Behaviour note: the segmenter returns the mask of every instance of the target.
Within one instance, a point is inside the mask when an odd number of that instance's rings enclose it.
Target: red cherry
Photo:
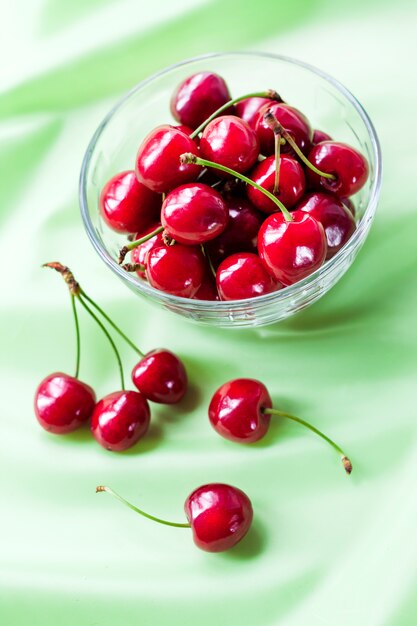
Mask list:
[[[161,215],[161,221],[169,236],[179,243],[188,245],[201,244],[219,235],[226,227],[228,219],[228,211],[222,196],[212,188],[202,183],[193,183],[178,187],[168,194],[162,206]]]
[[[137,247],[133,249],[131,253],[132,263],[136,264],[140,264],[146,267],[147,257],[148,252],[154,248],[164,245],[162,233],[158,233],[158,234],[144,242]],[[157,229],[160,225],[160,223],[155,223],[145,230],[139,233],[135,236],[135,240],[138,240]],[[146,278],[146,272],[141,270],[137,270],[138,277]]]
[[[292,215],[293,221],[287,223],[281,213],[275,213],[269,216],[262,225],[258,237],[258,250],[261,258],[274,278],[285,285],[290,285],[309,275],[321,266],[325,259],[327,251],[326,239],[323,227],[313,217],[302,211],[294,211]]]
[[[356,226],[355,220],[350,212],[336,196],[324,193],[313,193],[306,195],[297,206],[297,210],[306,212],[315,218],[323,227],[326,235],[327,245],[327,253],[326,258],[330,259],[342,248],[349,239],[355,230]]]
[[[369,170],[367,161],[364,156],[352,147],[344,143],[329,141],[325,141],[313,147],[308,156],[309,161],[321,171],[335,176],[334,180],[320,176],[308,168],[306,172],[307,178],[312,188],[319,191],[329,191],[335,193],[340,197],[348,197],[358,192],[367,181]]]
[[[236,115],[241,118],[248,123],[250,127],[254,129],[258,116],[260,108],[265,105],[271,105],[274,101],[267,98],[257,97],[251,97],[240,101],[235,105]]]
[[[186,371],[184,366],[180,359],[173,353],[168,350],[162,349],[155,349],[146,354],[133,369],[132,374],[132,380],[134,384],[144,397],[153,402],[165,404],[174,404],[179,402],[184,396],[186,392],[188,383]]]
[[[63,434],[71,432],[78,428],[89,419],[95,406],[96,398],[94,391],[91,387],[75,378],[64,373],[56,372],[43,379],[36,390],[34,404],[35,414],[41,426],[46,430],[55,434]]]
[[[344,205],[351,213],[354,218],[356,214],[356,210],[355,206],[353,202],[350,198],[341,198],[341,200]]]
[[[184,132],[170,125],[161,125],[149,133],[140,146],[136,158],[136,175],[138,180],[155,192],[164,193],[179,185],[195,180],[201,170],[200,166],[193,164],[180,164],[180,155],[186,152],[198,155],[198,148],[195,142]]]
[[[197,300],[206,301],[216,301],[220,300],[215,281],[213,274],[209,267],[206,267],[203,279],[201,286],[193,297],[193,299]]]
[[[161,196],[155,193],[138,181],[134,171],[124,171],[117,174],[108,181],[100,194],[99,205],[100,212],[107,225],[114,230],[121,233],[133,233],[144,229],[157,218],[161,205]]]
[[[128,390],[110,393],[98,402],[94,410],[91,421],[91,429],[93,435],[100,445],[109,450],[116,451],[123,451],[134,445],[147,432],[150,421],[150,411],[146,398],[140,393]]]
[[[192,298],[201,286],[203,280],[205,268],[205,261],[202,253],[199,247],[186,246],[177,243],[172,246],[167,246],[155,247],[148,253],[147,260],[146,276],[150,284],[155,288],[179,297]]]
[[[305,190],[305,177],[303,168],[297,160],[290,156],[283,154],[280,158],[279,192],[275,195],[284,205],[288,209],[294,206],[301,198]],[[275,181],[276,165],[275,156],[269,156],[254,167],[250,175],[250,178],[269,192],[273,193]],[[277,205],[260,191],[254,187],[248,185],[246,190],[249,199],[256,208],[266,213],[272,213],[277,211]]]
[[[241,173],[243,173],[253,166],[259,154],[259,143],[255,133],[246,122],[234,116],[227,115],[216,118],[209,123],[204,130],[200,142],[200,153],[203,158],[212,161]],[[217,175],[223,178],[229,178],[230,176],[220,171],[216,171]]]
[[[210,552],[219,552],[227,550],[236,545],[247,533],[251,525],[253,517],[253,510],[250,500],[244,492],[237,488],[226,484],[214,483],[199,487],[190,494],[185,503],[185,512],[193,531],[193,538],[195,543],[200,549]]]
[[[270,110],[286,131],[287,130],[303,153],[307,153],[311,146],[312,131],[309,123],[306,117],[299,111],[293,107],[283,103],[273,103],[262,106],[259,111],[257,120],[255,124],[255,130],[260,142],[261,153],[267,156],[275,153],[275,146],[274,133],[263,117],[266,112]],[[284,144],[281,148],[281,152],[292,152],[292,148],[288,144]]]
[[[269,427],[270,415],[264,413],[264,410],[272,408],[272,401],[266,387],[258,380],[241,378],[233,380],[224,384],[215,392],[210,403],[208,412],[211,425],[222,436],[233,441],[251,443],[259,440],[265,435]]]
[[[223,260],[217,271],[216,283],[221,300],[238,300],[260,296],[275,291],[278,287],[258,256],[252,253],[236,253]]]
[[[320,130],[315,129],[313,132],[313,138],[312,142],[314,146],[315,145],[322,142],[323,141],[332,140],[331,136],[324,132]]]
[[[237,252],[257,252],[257,240],[258,232],[264,216],[255,209],[253,205],[244,198],[231,196],[225,199],[229,215],[229,220],[225,230],[217,237],[206,245],[207,252],[214,266],[218,266],[221,261],[228,256]]]
[[[185,80],[176,88],[171,100],[171,112],[175,119],[181,123],[191,127],[194,129],[204,122],[209,116],[231,99],[229,91],[224,79],[215,73],[205,72],[192,75]]]

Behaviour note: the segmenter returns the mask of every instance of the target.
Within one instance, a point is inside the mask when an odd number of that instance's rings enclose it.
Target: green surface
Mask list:
[[[2,283],[2,365],[0,547],[0,623],[5,626],[195,626],[413,626],[417,619],[416,382],[417,228],[415,182],[417,166],[415,120],[416,88],[411,75],[417,59],[415,37],[416,8],[411,2],[241,1],[139,3],[135,0],[28,0],[8,4],[0,24],[0,152]],[[184,57],[220,49],[253,49],[283,53],[309,61],[337,77],[357,95],[371,116],[382,141],[385,175],[381,204],[371,234],[353,267],[335,288],[317,304],[285,323],[257,330],[230,332],[197,327],[138,299],[112,276],[93,251],[82,228],[77,205],[77,179],[84,148],[105,111],[123,91],[154,71]],[[146,349],[164,345],[182,354],[191,374],[191,393],[179,408],[154,407],[150,435],[126,454],[111,454],[98,447],[85,431],[64,438],[49,436],[34,422],[32,396],[39,379],[54,370],[73,370],[74,342],[69,298],[59,277],[39,268],[42,261],[59,260],[71,266],[85,288]],[[244,542],[229,554],[209,555],[196,549],[187,530],[161,527],[135,515],[104,494],[94,494],[95,484],[108,484],[152,514],[181,520],[183,500],[194,487],[208,481],[230,482],[244,489],[254,502],[255,526]],[[346,447],[355,467],[351,477],[345,476],[338,459],[324,443],[294,423],[274,423],[267,440],[253,447],[240,447],[219,438],[209,427],[205,409],[213,391],[227,378],[255,375],[267,384],[277,407],[310,420]],[[103,395],[119,385],[112,352],[84,315],[81,376]],[[128,348],[123,353],[128,370],[135,360]]]

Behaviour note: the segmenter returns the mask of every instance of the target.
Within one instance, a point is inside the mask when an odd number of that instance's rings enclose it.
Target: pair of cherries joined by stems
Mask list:
[[[275,91],[256,92],[232,100],[224,79],[214,73],[205,72],[191,76],[180,84],[171,99],[171,111],[179,125],[164,124],[151,131],[140,146],[136,158],[135,169],[117,174],[103,188],[99,203],[101,215],[109,226],[120,233],[130,233],[134,239],[120,250],[119,263],[123,263],[127,253],[132,252],[131,262],[123,265],[126,270],[135,271],[155,288],[180,297],[211,300],[235,300],[263,295],[296,283],[316,270],[342,248],[356,229],[354,207],[349,198],[363,187],[368,177],[368,165],[364,156],[347,144],[333,141],[325,132],[313,131],[307,119],[300,111],[285,103]]]
[[[42,427],[51,433],[62,434],[72,432],[90,419],[92,434],[99,443],[108,450],[121,451],[128,449],[146,434],[150,421],[150,410],[148,401],[166,404],[178,403],[185,395],[188,383],[186,371],[182,362],[177,356],[168,350],[158,349],[143,354],[96,303],[88,296],[75,279],[69,268],[57,262],[44,264],[59,272],[69,288],[75,324],[77,353],[75,377],[58,371],[43,379],[35,392],[35,414]],[[79,380],[80,352],[80,333],[76,302],[80,304],[99,326],[109,341],[117,359],[121,380],[121,390],[108,394],[97,403],[95,393],[90,386]],[[125,389],[122,361],[117,347],[102,320],[108,323],[131,347],[141,358],[132,371],[132,381],[138,391]]]

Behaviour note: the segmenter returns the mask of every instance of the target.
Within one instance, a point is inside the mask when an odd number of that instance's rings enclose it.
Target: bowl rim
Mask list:
[[[178,305],[181,309],[185,306],[196,311],[221,311],[225,313],[251,306],[256,308],[288,299],[306,288],[317,284],[348,256],[349,252],[363,243],[363,237],[374,217],[380,194],[382,179],[382,159],[380,143],[374,126],[364,108],[354,95],[339,81],[324,71],[308,63],[289,56],[266,52],[253,51],[229,51],[210,53],[188,58],[164,68],[141,81],[120,98],[105,116],[92,136],[83,158],[79,180],[79,200],[82,218],[89,238],[93,246],[106,265],[134,290],[166,304]],[[260,296],[232,301],[219,301],[199,300],[176,296],[156,289],[144,281],[140,282],[137,278],[123,269],[110,255],[99,239],[89,213],[87,194],[87,183],[91,159],[100,136],[113,117],[134,94],[156,79],[176,69],[196,62],[223,57],[237,57],[235,56],[275,60],[298,66],[317,75],[335,87],[350,103],[359,115],[368,133],[373,153],[375,174],[371,185],[369,201],[363,215],[352,236],[342,249],[322,266],[298,282],[277,291]]]

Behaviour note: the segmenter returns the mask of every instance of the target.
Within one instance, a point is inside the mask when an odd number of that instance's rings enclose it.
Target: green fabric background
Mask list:
[[[416,4],[404,1],[264,0],[160,1],[114,0],[3,0],[0,24],[0,247],[2,254],[0,464],[0,623],[4,626],[213,626],[412,626],[417,623],[416,379],[417,223],[415,188],[417,166],[415,118]],[[376,125],[383,147],[385,177],[380,207],[368,240],[350,271],[323,300],[286,322],[265,328],[235,332],[200,328],[134,297],[101,263],[84,234],[77,204],[78,174],[85,146],[102,116],[123,92],[151,73],[178,60],[208,51],[250,49],[282,53],[309,61],[337,77],[361,100]],[[32,409],[33,391],[42,377],[55,370],[73,371],[74,340],[68,297],[59,277],[39,268],[47,260],[60,260],[72,267],[84,286],[145,350],[164,345],[183,355],[190,372],[192,391],[186,403],[177,408],[153,407],[153,425],[147,439],[125,454],[111,454],[98,447],[85,430],[62,439],[49,436],[37,426]],[[245,542],[229,554],[209,555],[195,549],[189,531],[157,526],[132,514],[105,495],[94,495],[95,484],[108,484],[156,515],[181,520],[184,497],[198,484],[217,480],[236,484],[249,493],[255,508],[255,526]],[[217,437],[209,427],[205,410],[214,388],[236,376],[255,376],[266,382],[277,405],[312,421],[344,445],[356,466],[350,479],[345,476],[335,455],[309,433],[291,423],[275,423],[266,441],[252,447],[240,447]],[[102,395],[118,387],[113,357],[93,324],[83,316],[82,377]],[[128,371],[135,361],[129,350],[123,352]]]

